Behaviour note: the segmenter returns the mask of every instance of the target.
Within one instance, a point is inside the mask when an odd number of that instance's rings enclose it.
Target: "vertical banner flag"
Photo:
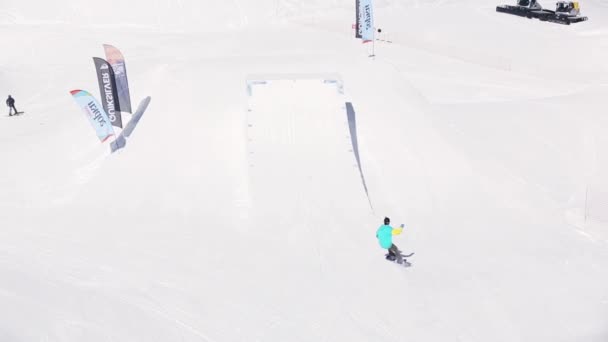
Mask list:
[[[356,38],[361,38],[361,19],[360,4],[360,0],[356,0],[356,18],[355,25],[356,31],[355,29],[356,34]]]
[[[101,58],[93,57],[97,73],[99,86],[102,100],[101,100],[103,107],[106,111],[112,125],[117,127],[122,128],[122,120],[120,112],[120,105],[117,92],[115,76],[111,66],[108,62]]]
[[[373,8],[372,4],[372,0],[359,0],[359,10],[360,22],[358,26],[360,31],[360,35],[364,42],[362,43],[373,42],[374,38]]]
[[[71,90],[71,94],[79,106],[83,109],[96,132],[99,139],[104,142],[114,135],[113,128],[107,115],[96,99],[89,93],[83,90]]]
[[[121,112],[125,112],[132,113],[132,111],[128,81],[126,70],[125,60],[121,52],[115,47],[111,45],[103,44],[107,61],[111,65],[115,75],[118,96]]]

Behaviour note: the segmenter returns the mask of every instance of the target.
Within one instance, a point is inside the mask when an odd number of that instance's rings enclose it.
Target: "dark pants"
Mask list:
[[[13,105],[9,106],[9,115],[12,115],[13,114],[12,111],[14,110],[15,113],[14,114],[17,114],[18,112],[18,110],[14,107],[16,106]]]
[[[398,261],[396,262],[400,264],[403,262],[403,258],[401,254],[401,252],[395,244],[391,244],[393,245],[388,249],[388,253],[389,253],[387,257],[388,258],[391,260],[393,260]]]

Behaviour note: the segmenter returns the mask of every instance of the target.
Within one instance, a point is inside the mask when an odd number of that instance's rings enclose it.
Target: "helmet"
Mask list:
[[[386,225],[390,224],[390,218],[386,217],[384,219],[384,224]]]

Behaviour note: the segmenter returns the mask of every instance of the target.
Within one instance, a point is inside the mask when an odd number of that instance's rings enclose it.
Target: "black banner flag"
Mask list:
[[[106,112],[113,126],[123,128],[119,100],[114,72],[110,64],[103,58],[93,57],[97,74],[100,91],[102,105]]]
[[[356,0],[356,25],[355,23],[356,38],[362,38],[361,34],[360,11],[360,0]]]

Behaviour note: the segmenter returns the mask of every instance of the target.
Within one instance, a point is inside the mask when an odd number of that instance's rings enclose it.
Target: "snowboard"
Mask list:
[[[16,112],[15,114],[11,115],[10,114],[8,115],[9,117],[12,116],[16,116],[24,114],[26,112]]]
[[[404,263],[399,264],[396,260],[386,259],[388,261],[397,265],[404,267],[411,267],[412,265],[413,264],[404,259],[403,262]]]
[[[403,260],[403,263],[401,264],[398,263],[396,259],[394,259],[388,258],[388,253],[385,257],[386,260],[401,266],[406,267],[411,267],[412,265],[411,263],[406,260],[406,258],[408,258],[414,255],[416,253],[412,253],[405,255],[401,255]]]

